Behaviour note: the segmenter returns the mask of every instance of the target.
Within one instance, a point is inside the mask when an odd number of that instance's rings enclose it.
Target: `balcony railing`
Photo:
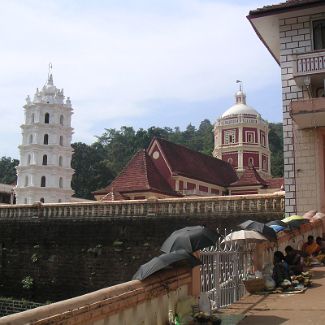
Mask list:
[[[290,113],[293,119],[300,128],[309,128],[320,127],[325,126],[325,97],[320,97],[318,98],[314,98],[295,101],[291,102],[290,109]]]
[[[321,72],[325,72],[325,51],[319,51],[321,52],[316,52],[304,54],[301,54],[297,55],[295,76],[299,76],[308,75],[317,73]]]

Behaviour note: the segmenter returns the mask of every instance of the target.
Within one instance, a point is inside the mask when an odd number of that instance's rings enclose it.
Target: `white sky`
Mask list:
[[[185,128],[190,122],[197,126],[205,117],[213,121],[233,103],[233,94],[237,90],[236,79],[243,80],[248,103],[260,112],[264,118],[272,122],[281,121],[281,95],[279,67],[258,39],[246,18],[249,10],[269,4],[269,0],[260,1],[192,0],[128,0],[96,1],[71,0],[67,1],[11,0],[0,2],[0,37],[1,41],[0,62],[0,156],[19,158],[17,147],[21,141],[20,125],[24,120],[23,107],[27,93],[33,97],[36,87],[42,87],[47,78],[48,64],[52,61],[54,82],[58,88],[64,88],[66,96],[70,96],[74,108],[73,125],[75,132],[73,141],[92,143],[95,135],[101,135],[105,128],[119,128],[124,125],[147,128],[153,125]]]

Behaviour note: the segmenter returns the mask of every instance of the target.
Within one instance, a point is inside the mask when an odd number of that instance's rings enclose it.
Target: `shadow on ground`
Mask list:
[[[238,323],[238,325],[262,325],[260,324],[267,325],[278,325],[282,324],[288,320],[288,319],[276,316],[256,315],[248,315],[247,317]]]

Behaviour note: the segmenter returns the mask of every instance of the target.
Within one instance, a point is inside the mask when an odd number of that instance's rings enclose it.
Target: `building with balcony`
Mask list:
[[[53,76],[49,71],[48,80],[41,90],[37,90],[32,101],[28,95],[24,108],[25,110],[25,122],[21,125],[22,133],[22,142],[19,147],[20,153],[20,163],[17,169],[17,185],[15,189],[17,204],[31,204],[37,201],[49,203],[58,202],[69,202],[73,193],[71,186],[71,181],[73,170],[71,167],[71,159],[73,151],[71,144],[73,130],[71,127],[72,106],[69,97],[65,100],[63,90],[58,89],[53,83]]]
[[[284,158],[284,178],[286,197],[286,213],[290,214],[299,213],[312,209],[325,210],[325,204],[324,196],[325,192],[325,104],[324,91],[325,69],[325,2],[320,0],[289,0],[279,4],[267,6],[251,11],[248,16],[249,20],[260,39],[280,66],[281,70],[283,101]]]
[[[242,90],[242,86],[235,96],[235,104],[225,111],[222,115],[216,122],[214,126],[214,147],[213,156],[228,162],[234,167],[239,176],[243,175],[245,170],[253,166],[262,177],[267,178],[271,178],[270,167],[270,153],[268,139],[268,123],[262,119],[261,115],[253,108],[246,104],[246,95]]]

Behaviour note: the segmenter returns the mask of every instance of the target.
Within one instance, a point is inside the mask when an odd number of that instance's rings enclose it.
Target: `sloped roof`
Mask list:
[[[113,181],[110,185],[103,189],[93,192],[95,194],[107,194],[107,199],[110,200],[109,195],[114,196],[123,197],[123,193],[137,192],[152,191],[166,194],[174,196],[179,196],[179,194],[174,191],[156,168],[146,150],[143,149],[138,151],[120,173]]]
[[[239,180],[231,184],[230,187],[234,187],[251,186],[256,185],[267,186],[268,184],[259,174],[253,166],[246,169],[245,170],[243,174]]]
[[[149,146],[148,152],[156,140],[157,141],[171,169],[173,176],[178,175],[225,187],[238,180],[237,174],[231,165],[227,162],[192,150],[184,146],[176,144],[161,138],[154,138]]]
[[[267,5],[261,8],[258,8],[249,12],[249,17],[251,18],[265,15],[272,14],[278,12],[283,12],[291,10],[298,9],[301,7],[318,5],[323,4],[324,4],[324,0],[287,0],[289,1],[279,3],[277,4]]]
[[[280,189],[281,189],[282,186],[283,188],[284,182],[284,178],[282,177],[280,178],[276,178],[266,179],[266,183],[267,182],[269,188]]]

